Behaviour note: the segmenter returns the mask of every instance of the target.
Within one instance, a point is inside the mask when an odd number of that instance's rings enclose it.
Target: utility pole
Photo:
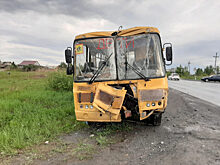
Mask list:
[[[217,68],[216,66],[217,62],[217,58],[220,57],[216,54],[218,54],[217,51],[215,56],[213,56],[215,59],[215,71],[217,74]]]
[[[189,60],[188,65],[189,75],[190,73],[190,64],[191,64]]]

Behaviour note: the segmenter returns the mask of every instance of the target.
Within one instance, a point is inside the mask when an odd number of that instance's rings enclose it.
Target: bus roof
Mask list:
[[[153,27],[134,27],[132,28],[121,30],[120,31],[118,34],[118,36],[128,36],[147,33],[153,32],[155,33],[159,33],[159,30],[157,28]],[[94,37],[103,37],[112,36],[112,33],[116,31],[103,31],[101,32],[93,32],[81,34],[76,36],[75,39],[91,38]]]

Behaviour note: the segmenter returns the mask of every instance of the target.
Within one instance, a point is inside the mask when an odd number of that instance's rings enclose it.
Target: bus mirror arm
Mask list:
[[[72,75],[74,70],[73,66],[72,65],[68,63],[66,73],[68,75]]]

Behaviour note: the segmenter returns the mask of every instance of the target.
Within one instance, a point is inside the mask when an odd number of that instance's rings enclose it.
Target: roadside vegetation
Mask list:
[[[11,156],[27,150],[30,151],[30,148],[35,148],[36,145],[46,144],[56,140],[58,136],[78,130],[83,128],[88,127],[84,122],[77,122],[75,119],[73,99],[72,88],[72,76],[66,76],[65,71],[51,72],[25,72],[12,70],[8,71],[0,72],[0,160],[7,156]],[[91,158],[97,147],[103,147],[121,140],[117,135],[118,133],[131,130],[133,128],[126,123],[111,123],[113,124],[95,125],[91,126],[90,131],[92,135],[84,139],[91,139],[95,142],[92,144],[85,142],[80,143],[72,149],[73,153],[77,159],[82,160]],[[58,144],[53,151],[54,147],[51,147],[51,151],[64,152],[69,148],[65,148],[57,142],[54,142]],[[39,151],[38,156],[42,154],[42,151]]]
[[[49,75],[48,78],[47,86],[51,89],[57,91],[72,91],[73,87],[73,78],[72,76],[68,76],[63,72],[54,72],[54,73]]]
[[[215,74],[215,69],[212,65],[208,66],[205,67],[207,68],[201,69],[203,68],[199,68],[195,69],[195,73],[193,75],[189,73],[188,67],[184,67],[180,65],[181,66],[177,67],[175,72],[179,74],[179,75],[182,79],[197,80],[201,80],[201,78],[208,76],[213,75]],[[220,73],[220,69],[219,66],[217,66],[216,71],[218,73]],[[169,76],[171,73],[172,72],[167,72],[167,76]]]
[[[1,156],[16,154],[21,149],[36,144],[43,143],[52,139],[58,135],[65,133],[84,127],[84,123],[77,122],[75,119],[72,90],[71,81],[69,82],[69,77],[65,76],[64,72],[53,73],[49,72],[27,72],[12,71],[8,72],[0,72],[0,154]]]

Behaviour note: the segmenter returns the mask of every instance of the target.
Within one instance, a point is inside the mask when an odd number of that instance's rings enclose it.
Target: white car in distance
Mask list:
[[[172,73],[170,74],[172,75],[168,76],[168,80],[180,80],[180,78],[178,74],[176,73]]]

